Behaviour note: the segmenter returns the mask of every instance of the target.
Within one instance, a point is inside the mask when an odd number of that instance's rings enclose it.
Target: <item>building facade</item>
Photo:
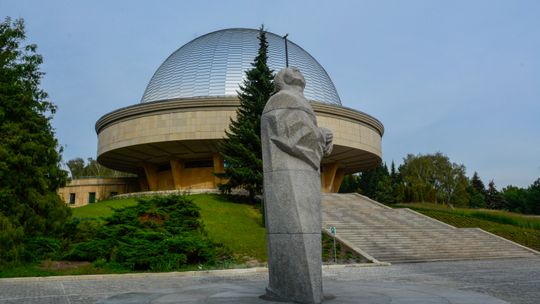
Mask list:
[[[98,142],[97,159],[99,163],[113,169],[136,174],[139,191],[206,189],[215,189],[221,181],[213,174],[223,172],[225,165],[218,152],[218,147],[223,140],[231,119],[234,119],[239,102],[237,94],[246,70],[250,69],[259,47],[258,30],[250,29],[225,29],[198,37],[173,52],[157,69],[146,88],[140,103],[105,114],[95,123]],[[384,131],[382,123],[368,114],[343,106],[332,81],[322,66],[307,52],[290,40],[287,45],[289,65],[299,68],[306,80],[305,97],[311,102],[320,126],[332,130],[334,134],[334,148],[331,155],[323,159],[321,173],[322,190],[326,192],[337,192],[344,176],[376,166],[381,160],[381,141]],[[278,35],[267,33],[268,47],[268,66],[276,72],[285,66],[285,41]]]
[[[64,201],[71,207],[78,207],[97,202],[101,200],[109,199],[119,194],[135,192],[140,190],[137,179],[135,178],[81,178],[70,181],[65,187],[60,188],[59,194]]]

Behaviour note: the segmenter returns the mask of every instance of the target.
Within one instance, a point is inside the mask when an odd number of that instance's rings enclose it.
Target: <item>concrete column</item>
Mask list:
[[[336,162],[322,165],[321,180],[322,192],[326,193],[331,192],[332,192],[334,180],[338,168]]]
[[[184,162],[180,160],[176,159],[175,159],[170,160],[170,161],[172,177],[173,177],[174,187],[177,191],[181,189],[181,183],[184,167]]]
[[[143,163],[143,167],[145,172],[146,178],[149,188],[150,191],[157,191],[158,189],[158,171],[156,166],[149,163]]]
[[[220,154],[217,153],[213,155],[213,165],[214,173],[222,173],[225,171],[224,168],[224,163],[223,159]],[[214,176],[214,187],[217,188],[218,186],[218,184],[222,183],[222,179],[216,176]]]
[[[339,189],[344,178],[345,174],[345,170],[342,168],[338,168],[335,176],[334,179],[332,187],[332,192],[335,193],[339,192]]]
[[[145,174],[141,173],[138,173],[138,181],[140,189],[140,191],[149,191],[149,187],[148,182],[146,178]]]

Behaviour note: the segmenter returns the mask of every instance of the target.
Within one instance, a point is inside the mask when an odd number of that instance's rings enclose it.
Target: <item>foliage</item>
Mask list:
[[[222,246],[211,241],[204,233],[202,222],[199,218],[199,208],[188,198],[184,196],[162,196],[145,199],[139,199],[138,205],[118,210],[110,217],[106,219],[106,223],[99,227],[92,239],[75,244],[67,254],[64,259],[73,260],[95,261],[102,259],[108,263],[117,264],[132,270],[145,270],[164,271],[177,270],[188,264],[215,264],[229,258],[228,251]]]
[[[81,219],[92,219],[99,218],[103,219],[112,215],[115,212],[113,211],[122,209],[126,207],[133,206],[137,204],[136,200],[132,198],[125,199],[117,199],[113,200],[101,201],[95,204],[90,204],[72,209],[73,217]]]
[[[427,201],[438,202],[450,205],[466,205],[469,199],[467,191],[468,180],[465,174],[465,166],[450,162],[449,158],[441,153],[418,155],[407,155],[402,166],[400,166],[400,172],[403,177],[405,185],[405,190],[408,196],[405,201],[416,201],[425,202]]]
[[[527,188],[521,188],[510,185],[504,188],[500,194],[503,198],[499,198],[505,203],[501,206],[505,209],[512,211],[529,214],[540,214],[540,178],[535,181]]]
[[[66,162],[66,164],[70,172],[70,177],[73,179],[77,179],[83,177],[124,177],[133,176],[133,174],[123,172],[114,170],[106,167],[100,164],[92,158],[88,158],[86,163],[81,157],[73,159]]]
[[[486,188],[476,171],[470,180],[465,176],[465,166],[450,162],[448,157],[440,153],[423,155],[414,155],[410,154],[404,159],[404,163],[397,169],[392,161],[390,172],[385,164],[380,164],[375,168],[356,175],[345,176],[339,192],[344,193],[357,192],[383,203],[388,204],[407,202],[426,202],[443,203],[453,207],[457,206],[475,208],[486,208],[504,210],[528,214],[540,214],[540,178],[527,188],[521,188],[510,185],[506,187],[500,193],[492,180]]]
[[[239,203],[231,201],[229,196],[209,194],[198,194],[188,196],[200,209],[200,217],[204,225],[205,233],[207,233],[208,237],[230,249],[234,254],[235,260],[241,262],[254,259],[260,262],[266,261],[266,248],[265,229],[262,223],[262,216],[260,210],[254,206],[244,203]],[[73,216],[79,219],[80,225],[86,225],[97,222],[90,219],[94,219],[101,221],[105,218],[113,214],[114,210],[118,210],[137,204],[137,201],[133,199],[115,199],[72,209],[73,211]],[[78,232],[83,235],[90,232]],[[82,230],[80,226],[77,231]]]
[[[340,188],[338,192],[341,193],[360,193],[359,181],[359,177],[360,178],[358,174],[353,174],[349,175],[345,175],[343,180],[341,184]]]
[[[358,254],[354,251],[349,248],[345,245],[336,240],[335,247],[335,252],[336,258],[334,258],[334,240],[332,236],[325,232],[323,232],[321,236],[322,242],[322,259],[323,263],[328,264],[340,264],[363,263],[367,263],[368,261],[366,258]]]
[[[527,204],[527,212],[529,212],[535,214],[540,214],[540,178],[537,179],[537,180],[533,182],[534,183],[530,185],[527,190],[527,199],[528,197]]]
[[[467,192],[469,195],[469,207],[474,208],[482,208],[486,207],[486,191],[485,186],[479,176],[477,172],[474,172],[473,176],[470,181],[470,183],[467,187]]]
[[[344,183],[340,189],[340,193],[353,192],[357,192],[372,198],[380,202],[387,204],[392,204],[400,202],[403,200],[403,188],[401,185],[401,176],[395,169],[394,163],[392,161],[392,167],[391,174],[388,170],[386,164],[380,164],[373,169],[363,172],[358,176],[346,176],[344,179]]]
[[[236,113],[236,119],[232,119],[224,143],[219,149],[225,163],[225,172],[217,175],[226,179],[225,183],[220,185],[221,190],[228,193],[235,188],[243,188],[247,190],[251,199],[262,192],[263,177],[262,172],[262,155],[260,137],[260,119],[265,105],[274,89],[272,72],[267,65],[267,54],[268,44],[264,28],[262,25],[259,32],[259,50],[251,69],[246,72],[245,79],[238,93],[240,104]]]
[[[486,191],[486,206],[491,209],[504,209],[506,206],[506,202],[503,195],[497,190],[494,182],[493,180],[488,184],[488,188]]]
[[[43,251],[33,252],[35,242],[60,236],[64,225],[70,217],[70,211],[56,193],[57,189],[66,183],[66,173],[60,168],[61,152],[50,122],[56,108],[47,98],[47,93],[38,87],[44,73],[38,70],[43,58],[36,53],[37,46],[33,44],[22,46],[21,44],[25,38],[24,21],[20,19],[13,21],[7,17],[0,25],[0,135],[1,139],[0,144],[0,224],[3,228],[0,233],[0,263],[16,263],[29,259],[34,259]]]

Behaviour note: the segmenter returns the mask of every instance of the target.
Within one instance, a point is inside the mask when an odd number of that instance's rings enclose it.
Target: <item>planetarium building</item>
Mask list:
[[[171,54],[157,69],[147,86],[140,103],[105,114],[95,123],[98,140],[97,161],[113,169],[136,174],[140,191],[215,189],[221,181],[213,174],[224,170],[224,164],[218,152],[218,145],[223,141],[231,119],[235,117],[238,104],[237,92],[246,72],[250,68],[258,50],[258,29],[224,29],[201,36],[189,42]],[[305,97],[311,101],[320,126],[330,129],[334,134],[334,148],[332,154],[323,160],[321,176],[322,189],[326,192],[337,192],[345,175],[373,167],[381,161],[381,140],[384,130],[382,124],[372,116],[343,106],[332,81],[322,66],[306,51],[294,43],[288,41],[288,65],[298,67],[306,78]],[[268,47],[268,64],[272,70],[277,71],[285,67],[285,45],[283,37],[267,32]]]

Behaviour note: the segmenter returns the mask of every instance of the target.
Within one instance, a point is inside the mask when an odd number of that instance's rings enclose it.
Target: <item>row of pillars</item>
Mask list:
[[[321,177],[321,186],[322,192],[329,193],[334,193],[338,192],[346,171],[342,168],[338,168],[337,163],[322,164]],[[159,190],[159,182],[158,169],[155,165],[147,163],[143,163],[144,173],[145,171],[147,185],[150,191],[155,191]],[[184,162],[178,159],[170,160],[171,172],[175,190],[181,190],[181,183],[184,170]],[[218,154],[213,154],[213,172],[224,172],[224,165],[222,157]],[[220,178],[213,176],[214,181],[213,185],[215,189],[220,182]]]

